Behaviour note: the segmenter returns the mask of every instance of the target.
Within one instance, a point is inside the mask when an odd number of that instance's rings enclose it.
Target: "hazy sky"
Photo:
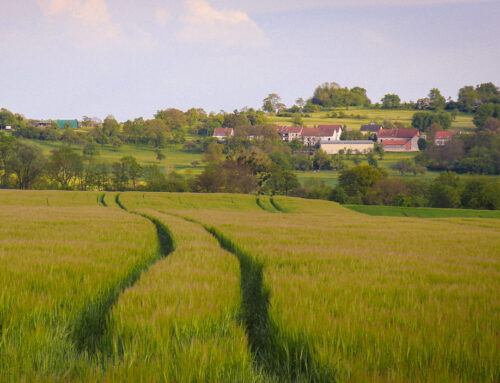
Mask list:
[[[140,116],[150,119],[157,109],[202,107],[209,111],[232,110],[246,106],[260,107],[262,99],[270,92],[277,92],[289,106],[299,97],[309,98],[318,84],[333,80],[347,87],[359,85],[365,88],[374,103],[385,94],[395,92],[407,101],[426,96],[430,88],[438,87],[446,97],[455,97],[460,86],[490,81],[500,84],[500,1],[446,0],[140,0],[0,0],[0,106],[33,118],[80,118],[84,115],[102,117],[112,113],[121,121]]]

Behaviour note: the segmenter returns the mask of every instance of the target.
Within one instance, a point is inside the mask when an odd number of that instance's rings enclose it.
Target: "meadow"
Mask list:
[[[364,215],[331,202],[282,197],[219,194],[40,192],[0,191],[1,220],[0,237],[0,258],[5,266],[0,272],[0,381],[56,381],[174,381],[178,382],[225,381],[254,382],[408,382],[497,382],[500,378],[500,220],[475,217],[417,218]],[[421,216],[441,216],[438,212]]]
[[[415,110],[396,110],[369,108],[350,107],[349,110],[342,108],[336,108],[331,110],[309,113],[303,118],[304,126],[311,126],[323,124],[335,124],[346,125],[348,130],[359,130],[361,126],[372,122],[381,123],[385,120],[396,122],[400,122],[410,126]],[[473,115],[466,113],[459,113],[452,122],[451,130],[457,130],[470,131],[475,129],[472,119]],[[291,117],[282,117],[274,115],[268,115],[270,122],[274,124],[289,126],[293,125]],[[346,117],[338,118],[331,118],[332,113],[344,113]],[[356,118],[360,116],[363,118]]]

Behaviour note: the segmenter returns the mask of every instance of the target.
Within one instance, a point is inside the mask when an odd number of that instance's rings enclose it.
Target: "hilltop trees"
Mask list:
[[[400,103],[401,101],[399,96],[395,94],[386,94],[381,100],[383,109],[396,109],[400,107]]]
[[[444,96],[442,96],[438,88],[434,88],[432,89],[431,89],[428,95],[428,96],[430,103],[430,108],[434,110],[440,110],[444,109],[446,104],[446,100]]]
[[[350,106],[367,106],[371,103],[366,94],[366,89],[359,87],[353,87],[350,91],[347,87],[343,88],[337,83],[335,82],[328,83],[328,82],[317,87],[311,100],[313,104],[319,105],[323,107],[344,107],[348,108]]]
[[[412,120],[412,126],[422,132],[425,132],[433,123],[437,123],[445,130],[449,129],[451,125],[451,117],[449,113],[444,111],[432,112],[423,111],[414,113]]]
[[[286,106],[281,102],[281,98],[278,94],[274,93],[270,93],[263,101],[263,104],[262,109],[267,112],[270,113],[274,113],[279,111],[279,110],[284,108]]]

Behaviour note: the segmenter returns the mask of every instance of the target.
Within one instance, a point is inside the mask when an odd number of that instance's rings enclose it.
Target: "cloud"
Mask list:
[[[230,46],[242,45],[263,46],[270,44],[264,33],[250,17],[244,12],[233,10],[217,10],[212,7],[207,0],[185,0],[185,5],[186,13],[182,20],[183,26],[179,32],[178,37],[181,41],[198,43],[205,42],[215,42]]]
[[[169,12],[167,10],[163,9],[157,9],[155,13],[155,17],[156,21],[159,25],[163,26],[167,25],[171,18],[171,16]]]
[[[122,32],[120,26],[112,22],[109,13],[105,0],[37,0],[40,7],[45,16],[50,19],[59,18],[63,17],[68,18],[68,25],[82,37],[86,39],[97,37],[100,40],[117,40],[121,38]]]

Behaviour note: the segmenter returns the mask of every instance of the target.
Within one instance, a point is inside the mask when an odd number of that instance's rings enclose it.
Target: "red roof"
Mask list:
[[[332,124],[330,125],[318,125],[317,127],[321,130],[327,130],[327,131],[331,130],[338,131],[342,129],[342,125],[336,124]]]
[[[314,128],[303,128],[302,132],[302,136],[327,137],[333,137],[335,133],[342,129],[342,125],[319,125],[318,127]]]
[[[420,134],[418,130],[419,129],[383,129],[379,132],[378,137],[381,138],[412,138],[415,136],[419,136]]]
[[[320,131],[318,128],[314,128],[307,127],[303,128],[301,135],[304,136],[316,136],[314,137],[320,136]]]
[[[383,140],[382,142],[384,146],[395,145],[403,145],[407,144],[410,140],[411,139],[391,139],[389,140]]]
[[[303,128],[302,127],[298,127],[280,126],[276,126],[277,132],[280,133],[284,134],[289,133],[297,133],[297,134],[301,133]]]
[[[435,135],[435,139],[448,139],[452,137],[456,132],[450,131],[437,131]]]
[[[233,133],[233,129],[231,128],[215,128],[213,136],[231,136]]]

